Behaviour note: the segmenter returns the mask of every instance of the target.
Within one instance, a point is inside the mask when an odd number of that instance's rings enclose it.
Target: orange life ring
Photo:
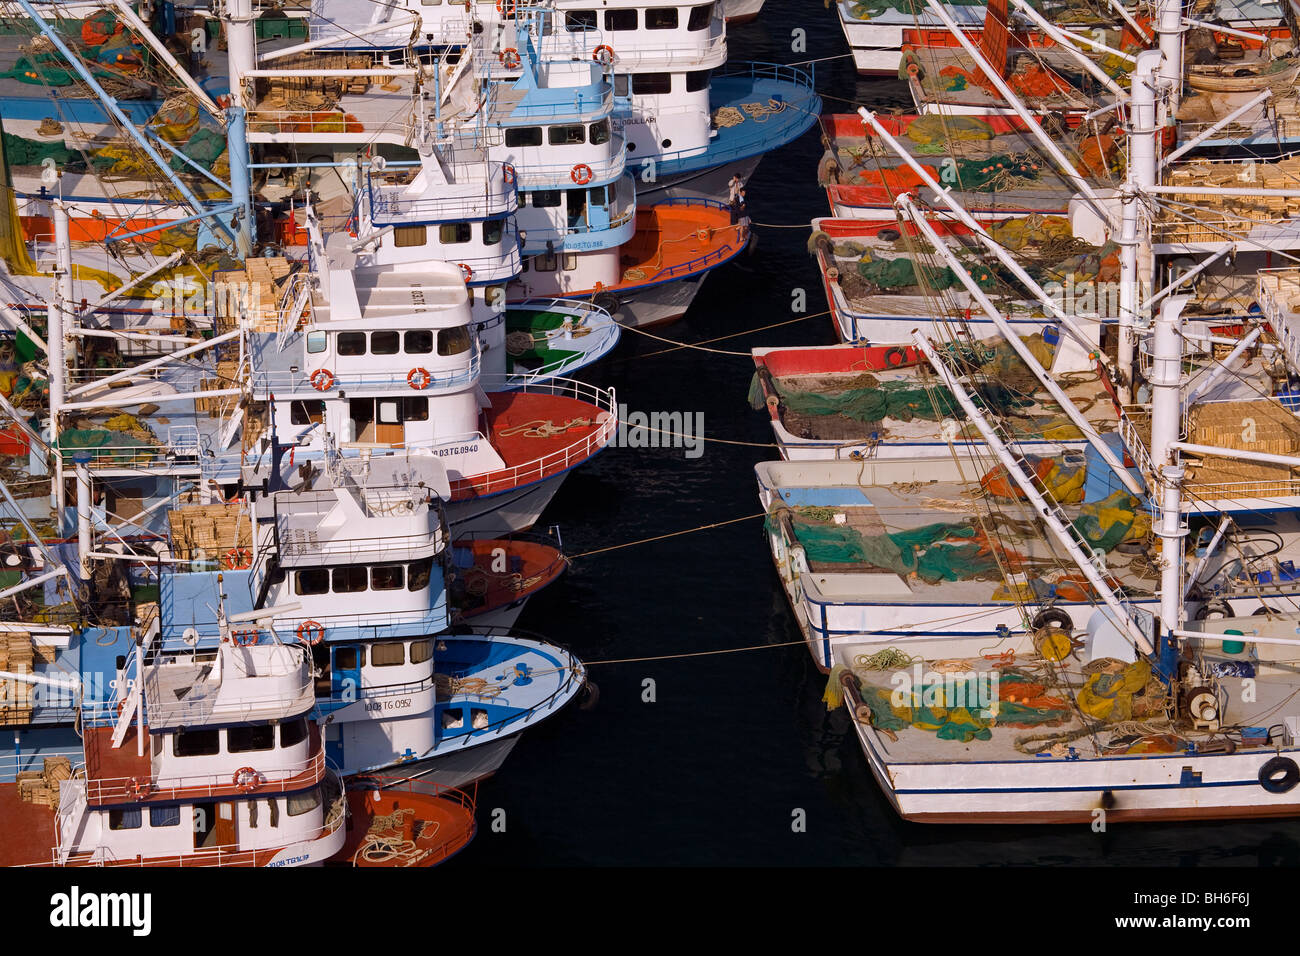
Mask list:
[[[611,46],[602,43],[593,50],[593,60],[600,63],[605,66],[611,65],[616,57],[615,52]]]
[[[227,565],[229,569],[245,569],[252,566],[252,554],[249,548],[235,547],[229,550],[224,557]]]
[[[571,172],[571,178],[574,183],[578,185],[585,185],[592,181],[593,177],[593,172],[590,166],[584,163],[581,163],[574,166]]]
[[[496,0],[496,8],[498,13],[504,17],[514,17],[516,14],[516,0]]]
[[[265,780],[262,774],[252,767],[242,767],[235,772],[232,778],[232,785],[247,793],[256,790]]]
[[[334,376],[332,372],[327,369],[317,369],[310,374],[310,383],[316,390],[324,392],[330,389],[334,382]]]
[[[460,263],[459,267],[465,282],[470,282],[473,278],[473,272],[471,267],[464,263]]]
[[[407,377],[408,385],[415,390],[424,390],[431,384],[431,376],[428,370],[421,367],[417,367],[410,370]]]
[[[521,64],[521,56],[516,48],[510,47],[502,50],[500,54],[500,61],[505,68],[512,70],[518,68]]]
[[[247,647],[257,644],[260,637],[259,632],[257,628],[247,629],[234,631],[232,635],[235,643],[241,647]]]
[[[141,780],[135,777],[131,777],[128,786],[129,792],[132,798],[138,801],[145,799],[152,790],[152,785],[150,780]]]
[[[516,180],[516,172],[514,167],[510,164],[503,164],[503,178],[506,185],[513,185]]]
[[[310,646],[317,646],[323,639],[325,629],[322,624],[314,620],[305,620],[296,628],[296,635],[301,642]],[[314,636],[308,637],[309,634]]]

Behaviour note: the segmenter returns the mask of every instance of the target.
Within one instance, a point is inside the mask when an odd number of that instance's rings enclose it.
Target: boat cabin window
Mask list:
[[[429,330],[411,330],[404,333],[403,350],[406,354],[430,354],[433,349],[433,333]]]
[[[651,8],[646,10],[646,29],[653,30],[676,29],[679,23],[677,8],[672,7],[666,8]]]
[[[467,222],[458,222],[456,223],[444,223],[439,226],[439,239],[442,244],[459,244],[471,241],[471,225]]]
[[[400,333],[392,330],[376,331],[371,334],[370,350],[373,355],[393,355],[399,353]]]
[[[366,566],[345,566],[334,568],[332,572],[332,590],[336,593],[356,593],[367,590],[368,576]]]
[[[606,207],[612,205],[614,198],[614,184],[607,185],[609,186],[594,187],[589,190],[589,201],[592,206],[601,207]]]
[[[538,272],[551,272],[556,271],[558,263],[558,259],[557,255],[548,253],[549,254],[540,254],[534,257],[535,261],[534,265]]]
[[[402,421],[428,421],[428,399],[424,397],[408,397],[402,399]]]
[[[251,726],[231,727],[227,729],[227,749],[229,753],[239,753],[265,751],[274,750],[274,727],[268,724]]]
[[[149,824],[151,828],[162,828],[179,826],[181,817],[179,804],[168,806],[150,806],[149,811]]]
[[[404,566],[400,564],[384,564],[372,566],[370,570],[371,576],[371,589],[377,591],[402,589],[404,585]]]
[[[531,198],[531,203],[534,208],[548,208],[560,206],[561,200],[561,190],[537,190],[528,194]]]
[[[687,27],[688,31],[697,31],[705,29],[708,27],[713,15],[714,3],[710,3],[694,7],[690,9]]]
[[[576,254],[572,253],[565,253],[563,259],[563,271],[576,271],[578,263]]]
[[[630,74],[616,74],[614,77],[614,93],[616,96],[625,97],[629,95],[630,89]]]
[[[291,423],[295,425],[318,424],[324,421],[325,405],[324,400],[295,400],[290,403]]]
[[[417,247],[425,245],[427,240],[426,227],[422,225],[404,226],[396,227],[393,232],[394,244],[397,248],[410,247]]]
[[[637,10],[609,10],[605,12],[604,30],[609,31],[632,31],[637,29]]]
[[[220,753],[220,737],[218,729],[203,729],[199,730],[179,730],[173,736],[172,752],[175,757],[203,756],[211,756]]]
[[[501,220],[489,220],[484,222],[482,226],[483,244],[486,246],[492,246],[500,243],[504,232],[504,222]]]
[[[686,92],[697,92],[706,90],[710,87],[711,70],[699,70],[686,73]]]
[[[306,338],[306,351],[310,354],[317,354],[325,351],[327,346],[327,333],[320,330],[308,331]]]
[[[298,816],[315,809],[321,805],[321,789],[317,787],[304,793],[288,796],[286,800],[288,816]]]
[[[377,667],[402,665],[406,660],[405,645],[402,641],[378,642],[371,645],[371,665]]]
[[[434,643],[432,639],[413,640],[410,645],[410,664],[417,664],[424,663],[433,657],[433,645]]]
[[[337,336],[337,351],[340,356],[355,356],[364,355],[366,351],[366,332],[340,332]]]
[[[610,124],[608,118],[595,123],[591,124],[589,128],[589,140],[592,145],[601,145],[609,142],[610,136]]]
[[[307,720],[301,717],[296,719],[283,722],[279,725],[280,747],[285,748],[292,747],[300,743],[307,738],[308,734]]]
[[[109,811],[109,830],[123,830],[136,829],[142,827],[142,813],[140,807],[116,809]]]
[[[597,25],[597,14],[595,10],[576,10],[566,13],[566,29],[572,32],[578,32],[587,29],[595,29]]]
[[[586,143],[586,134],[585,127],[580,125],[551,126],[548,130],[549,145],[574,145]]]
[[[496,285],[485,287],[483,291],[485,305],[500,311],[504,309],[505,286]],[[522,260],[526,263],[526,259]]]
[[[666,94],[671,92],[672,84],[672,73],[639,73],[634,75],[633,84],[633,93],[640,95]]]
[[[430,582],[433,559],[429,558],[412,562],[408,565],[407,582],[408,591],[417,591],[428,587]]]
[[[472,347],[472,340],[470,332],[467,326],[459,326],[440,330],[438,332],[437,355],[442,356],[453,356],[469,351]]]
[[[507,127],[505,131],[505,146],[510,148],[540,146],[542,142],[542,127]]]
[[[311,568],[295,572],[295,594],[300,595],[317,595],[327,593],[329,589],[329,571],[324,568]]]
[[[352,646],[347,646],[334,649],[334,669],[344,671],[357,670],[365,665],[365,652],[364,647]]]

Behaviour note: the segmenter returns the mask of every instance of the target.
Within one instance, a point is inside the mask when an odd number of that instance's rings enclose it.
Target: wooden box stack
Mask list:
[[[34,702],[34,685],[18,680],[2,680],[0,684],[0,723],[25,723],[30,721]],[[33,673],[35,655],[29,632],[7,632],[0,635],[0,670],[21,674]]]
[[[251,549],[252,543],[251,525],[247,517],[237,507],[222,505],[194,505],[168,511],[168,518],[174,553],[189,560],[219,559],[233,549]]]
[[[1192,443],[1294,456],[1300,448],[1300,421],[1278,401],[1224,402],[1199,405],[1194,408],[1189,423],[1189,439]],[[1291,466],[1212,457],[1198,458],[1188,456],[1188,483],[1202,495],[1254,497],[1300,494],[1300,482]]]
[[[71,762],[67,756],[44,758],[42,771],[20,771],[16,776],[21,801],[46,806],[52,810],[57,810],[59,804],[61,783],[72,776]]]

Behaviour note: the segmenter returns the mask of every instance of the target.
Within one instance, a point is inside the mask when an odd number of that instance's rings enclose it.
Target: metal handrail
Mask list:
[[[97,778],[86,769],[93,751],[87,753],[88,763],[80,766],[86,773],[86,797],[88,802],[96,804],[162,799],[172,800],[237,795],[279,787],[268,792],[281,793],[290,790],[284,784],[293,784],[293,789],[304,789],[318,783],[326,773],[324,746],[317,743],[314,755],[301,765],[260,772],[265,781],[256,791],[247,791],[224,775],[208,774],[154,779],[152,773],[147,777]],[[308,780],[297,780],[307,774]],[[164,781],[169,782],[165,787],[159,784]]]

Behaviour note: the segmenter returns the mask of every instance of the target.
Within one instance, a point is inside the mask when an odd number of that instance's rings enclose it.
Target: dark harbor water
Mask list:
[[[600,661],[794,642],[800,637],[774,572],[758,518],[719,528],[577,559],[563,578],[532,601],[518,625],[573,648],[590,666],[601,693],[593,710],[572,708],[525,735],[500,773],[479,788],[479,835],[452,867],[588,865],[946,865],[951,864],[1300,865],[1300,824],[1114,825],[1099,835],[1084,827],[927,826],[902,822],[878,791],[843,710],[828,715],[821,699],[825,683],[803,646],[774,646],[735,654],[608,665]],[[710,443],[696,459],[672,449],[611,448],[570,477],[540,524],[559,524],[570,555],[759,512],[753,465],[777,455],[775,448]],[[694,343],[789,319],[794,289],[806,289],[810,315],[826,310],[816,268],[805,249],[810,218],[829,213],[814,176],[821,149],[815,128],[798,142],[764,158],[747,191],[750,216],[756,223],[801,225],[788,230],[759,226],[753,255],[711,274],[686,320],[655,334]],[[751,345],[831,345],[837,340],[828,316],[717,342],[713,347],[742,355],[675,349],[631,331],[594,378],[614,388],[629,410],[701,413],[708,437],[763,445],[773,440],[765,417],[747,406]],[[786,63],[847,53],[834,11],[818,0],[768,0],[759,21],[731,30],[730,59]],[[902,83],[858,79],[848,59],[817,64],[818,87],[828,110],[850,111],[849,100],[887,109],[907,103]],[[807,52],[791,51],[791,30],[806,30]],[[798,810],[807,818],[804,833],[791,827]],[[646,680],[653,681],[654,702],[644,702]]]

